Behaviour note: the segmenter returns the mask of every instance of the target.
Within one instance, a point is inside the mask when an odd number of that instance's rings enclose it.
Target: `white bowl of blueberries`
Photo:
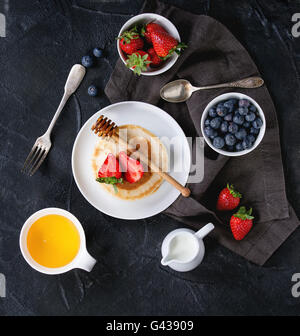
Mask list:
[[[265,133],[266,123],[264,114],[258,103],[250,97],[241,93],[232,92],[220,95],[213,99],[207,106],[202,114],[201,123],[201,130],[205,140],[212,149],[221,154],[227,156],[239,156],[247,154],[255,149],[261,141]]]

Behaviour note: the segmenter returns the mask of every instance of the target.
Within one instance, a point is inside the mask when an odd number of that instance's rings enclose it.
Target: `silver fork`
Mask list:
[[[85,67],[79,64],[75,64],[72,68],[68,76],[64,89],[64,94],[56,112],[45,134],[38,138],[36,140],[28,156],[25,161],[22,172],[26,173],[31,176],[35,173],[42,163],[46,157],[51,147],[51,143],[50,136],[53,128],[60,114],[69,98],[76,90],[84,77],[86,72]]]

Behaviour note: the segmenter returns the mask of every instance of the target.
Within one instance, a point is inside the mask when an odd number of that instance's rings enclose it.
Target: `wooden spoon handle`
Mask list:
[[[172,185],[178,190],[179,190],[183,197],[189,197],[191,192],[189,188],[183,186],[176,180],[168,174],[164,172],[157,166],[151,161],[150,162],[150,167],[152,171],[157,173],[165,180]],[[136,151],[136,148],[131,147],[129,144],[120,137],[115,134],[114,133],[113,138],[117,143],[119,141],[122,145],[126,147],[128,151],[132,152]],[[147,165],[148,165],[148,159],[140,150],[139,153],[139,157],[142,162]]]
[[[183,197],[189,197],[191,192],[189,188],[183,186],[176,180],[171,176],[168,174],[164,172],[159,169],[157,172],[161,177],[172,185],[178,190],[179,190]]]

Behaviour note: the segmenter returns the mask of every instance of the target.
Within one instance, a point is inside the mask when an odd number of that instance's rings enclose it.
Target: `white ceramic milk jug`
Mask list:
[[[178,229],[171,232],[166,236],[163,242],[161,250],[163,258],[162,257],[161,264],[164,266],[168,266],[173,269],[180,272],[185,272],[190,271],[197,267],[202,261],[205,253],[205,249],[203,241],[203,238],[214,229],[214,225],[211,223],[209,223],[196,232],[192,230],[184,228]]]

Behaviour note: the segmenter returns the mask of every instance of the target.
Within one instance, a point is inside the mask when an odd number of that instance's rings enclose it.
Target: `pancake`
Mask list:
[[[127,142],[138,150],[130,157],[139,158],[139,154],[140,150],[145,156],[147,153],[149,159],[164,171],[168,171],[168,154],[165,147],[156,136],[141,126],[133,125],[123,125],[119,127],[119,134],[124,140],[127,135]],[[116,185],[118,192],[116,193],[112,185],[95,182],[99,185],[99,188],[103,188],[114,196],[124,200],[133,200],[143,198],[155,192],[159,188],[163,181],[159,174],[150,170],[149,165],[144,165],[143,163],[144,171],[143,177],[138,181],[134,183],[129,183],[124,178],[124,183]],[[104,161],[109,153],[113,153],[117,158],[120,151],[126,151],[126,148],[120,146],[111,139],[107,140],[100,138],[94,149],[92,160],[92,166],[94,174],[93,178],[98,178],[98,172]]]

